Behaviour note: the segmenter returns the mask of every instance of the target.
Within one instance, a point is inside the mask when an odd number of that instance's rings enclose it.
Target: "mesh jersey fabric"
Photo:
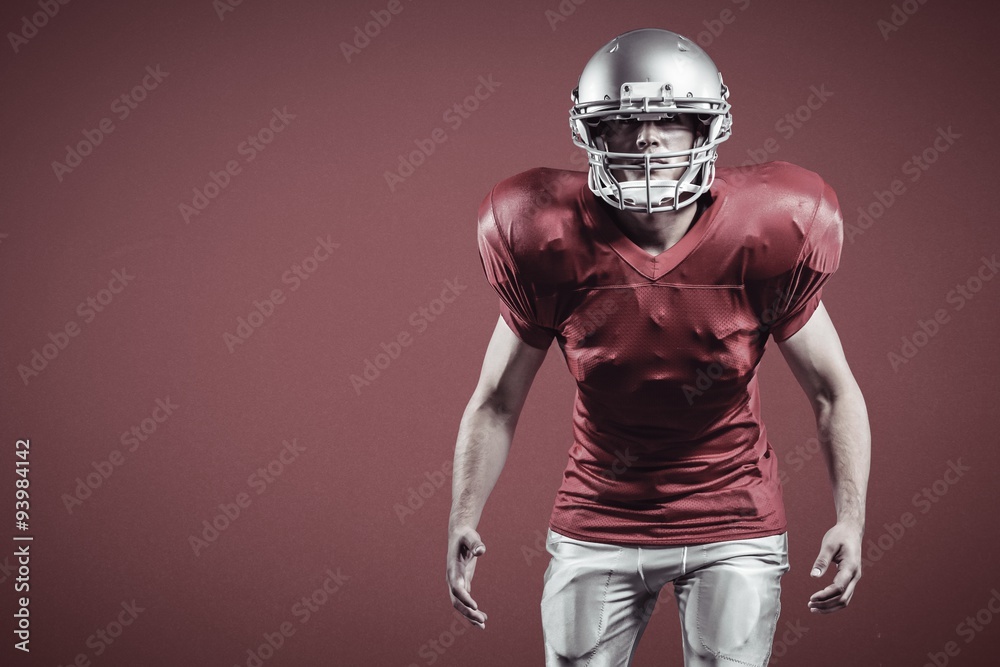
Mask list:
[[[678,243],[654,257],[631,241],[616,224],[608,206],[589,191],[586,172],[541,168],[528,170],[495,184],[479,209],[478,244],[485,276],[499,296],[501,316],[523,342],[545,350],[556,339],[577,386],[573,411],[573,441],[549,522],[553,530],[578,539],[625,545],[685,545],[778,534],[787,529],[776,460],[762,419],[756,370],[770,336],[781,342],[800,330],[818,306],[824,284],[838,268],[843,239],[843,219],[834,191],[817,174],[783,161],[718,170],[702,211]]]

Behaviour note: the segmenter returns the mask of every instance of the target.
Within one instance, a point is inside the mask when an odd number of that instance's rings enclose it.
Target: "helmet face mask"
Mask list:
[[[693,42],[672,32],[656,29],[643,29],[629,32],[615,38],[595,54],[588,63],[572,96],[574,105],[569,111],[573,143],[587,150],[589,157],[588,185],[594,193],[616,208],[650,213],[678,209],[691,203],[709,189],[714,179],[717,146],[730,136],[732,121],[727,89],[717,68],[704,51]],[[606,124],[618,121],[656,121],[673,118],[683,113],[695,130],[693,147],[684,150],[630,153],[610,151],[605,140]],[[642,171],[643,178],[636,180],[618,180],[611,171]],[[683,168],[683,173],[675,179],[665,178],[657,170]]]

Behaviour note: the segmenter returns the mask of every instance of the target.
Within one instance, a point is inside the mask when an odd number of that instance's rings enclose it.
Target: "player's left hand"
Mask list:
[[[832,613],[846,607],[851,599],[856,585],[861,576],[861,554],[863,529],[855,524],[838,522],[824,535],[820,552],[810,575],[815,578],[822,577],[831,562],[837,564],[838,572],[829,586],[813,594],[808,603],[811,613]]]

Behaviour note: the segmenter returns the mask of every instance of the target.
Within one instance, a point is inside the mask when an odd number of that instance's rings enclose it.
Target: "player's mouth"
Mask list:
[[[667,159],[662,158],[660,159],[650,160],[650,164],[655,164],[667,166],[679,166],[675,163],[671,162]],[[625,164],[634,165],[645,165],[645,159],[627,159],[621,161]]]
[[[664,158],[650,160],[650,171],[654,172],[671,170],[675,170],[685,165],[679,165]],[[620,169],[619,172],[623,175],[623,179],[629,181],[645,180],[644,169]],[[622,159],[618,162],[623,165],[633,165],[641,167],[645,165],[645,159]]]

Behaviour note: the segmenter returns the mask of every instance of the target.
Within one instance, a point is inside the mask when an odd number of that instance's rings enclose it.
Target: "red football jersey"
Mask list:
[[[756,370],[769,335],[781,342],[803,327],[818,305],[823,285],[838,267],[843,237],[843,221],[835,193],[817,174],[783,161],[737,168],[720,168],[696,221],[676,244],[655,257],[628,239],[611,216],[610,207],[587,188],[587,173],[544,168],[530,170],[497,183],[479,210],[478,243],[485,275],[500,297],[500,314],[524,342],[544,350],[556,338],[577,386],[573,417],[574,441],[550,519],[551,529],[578,539],[624,545],[686,545],[779,534],[787,528],[776,462],[761,416]]]

